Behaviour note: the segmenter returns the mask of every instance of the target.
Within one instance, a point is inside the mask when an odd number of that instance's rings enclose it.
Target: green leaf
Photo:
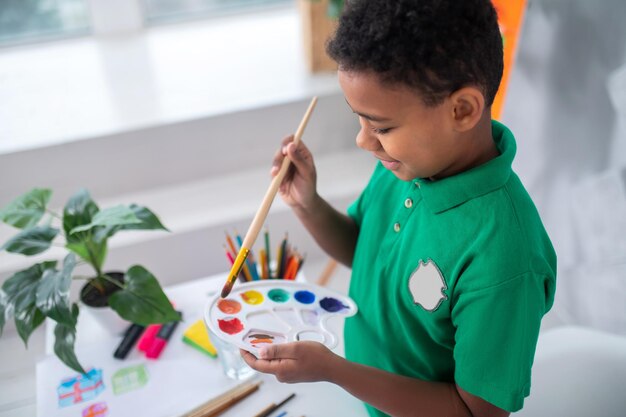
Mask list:
[[[28,340],[33,331],[40,325],[44,322],[45,316],[42,312],[33,305],[33,307],[28,309],[23,310],[15,313],[15,322],[17,331],[26,346],[27,346]]]
[[[74,348],[76,337],[76,330],[75,326],[69,326],[59,322],[55,327],[54,333],[55,335],[54,351],[58,358],[65,364],[72,369],[82,374],[86,373],[84,369],[77,359]],[[76,322],[79,312],[78,306],[74,303],[72,306],[72,317],[74,322]]]
[[[22,231],[5,243],[0,249],[0,250],[4,249],[8,252],[15,253],[19,253],[28,256],[38,254],[47,250],[51,245],[51,243],[58,234],[59,230],[49,226],[36,226]]]
[[[71,234],[70,231],[77,227],[91,223],[93,217],[99,212],[99,208],[91,198],[87,190],[81,189],[69,199],[64,209],[63,218],[63,226],[67,242],[70,243],[79,243],[90,239],[89,237],[89,233],[81,233]]]
[[[134,204],[130,204],[130,208],[140,222],[136,224],[129,224],[121,226],[121,229],[126,230],[162,230],[169,231],[161,222],[157,216],[151,211],[148,208]]]
[[[107,254],[107,241],[99,242],[91,242],[89,241],[84,243],[80,242],[66,244],[66,248],[76,254],[91,265],[97,270],[101,270]]]
[[[122,225],[105,227],[98,230],[95,235],[96,242],[112,236],[120,230],[162,230],[169,231],[161,222],[155,214],[147,208],[132,203],[129,207],[133,212],[140,223],[134,223]]]
[[[27,193],[19,197],[10,203],[0,211],[0,220],[8,224],[20,229],[32,227],[37,224],[44,214],[52,193],[51,189],[44,189],[34,188]]]
[[[64,260],[63,270],[59,271],[49,269],[45,271],[39,284],[36,293],[36,305],[39,310],[48,317],[58,322],[72,327],[76,325],[70,309],[70,287],[72,280],[72,273],[76,264],[76,259],[75,255],[71,253],[66,256]]]
[[[72,234],[89,230],[97,226],[121,226],[141,223],[141,222],[130,208],[122,205],[119,205],[114,207],[102,210],[95,214],[95,215],[90,223],[73,228],[69,233]]]
[[[181,319],[180,313],[176,312],[162,290],[157,280],[151,273],[141,266],[136,265],[132,267],[126,272],[124,289],[117,291],[109,297],[109,304],[122,318],[131,322],[143,325],[147,325],[155,323],[164,323],[173,321],[177,321]]]
[[[0,291],[0,336],[2,336],[4,326],[6,321],[7,311],[7,298],[3,291]]]
[[[36,307],[36,292],[39,284],[45,271],[50,269],[55,270],[56,262],[50,261],[36,264],[25,270],[17,272],[13,275],[3,284],[2,289],[6,296],[6,304],[5,311],[12,311],[14,316],[16,326],[18,333],[26,345],[33,330],[41,324],[46,316]]]

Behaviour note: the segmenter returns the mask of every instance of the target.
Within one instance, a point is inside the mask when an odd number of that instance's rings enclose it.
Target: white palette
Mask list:
[[[356,314],[357,306],[349,297],[323,287],[307,283],[282,280],[261,280],[236,285],[228,297],[223,300],[218,294],[210,300],[205,309],[205,322],[212,332],[224,341],[256,354],[261,346],[304,340],[318,341],[331,349],[337,345],[337,329],[333,326],[334,318],[344,318]]]

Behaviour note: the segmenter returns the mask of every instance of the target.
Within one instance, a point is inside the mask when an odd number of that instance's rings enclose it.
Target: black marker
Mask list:
[[[118,359],[125,359],[131,349],[135,344],[143,332],[146,327],[138,324],[132,324],[127,330],[124,337],[115,352],[113,356]]]

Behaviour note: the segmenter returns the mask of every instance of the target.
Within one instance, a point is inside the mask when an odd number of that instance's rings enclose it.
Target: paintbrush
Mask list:
[[[274,177],[248,230],[221,293],[221,297],[224,298],[228,296],[232,289],[235,281],[246,260],[253,245],[266,218],[273,200],[288,169],[291,161],[286,155],[283,161],[278,174]],[[309,106],[294,136],[293,142],[297,145],[300,141],[302,135],[317,101],[317,97],[313,97]]]

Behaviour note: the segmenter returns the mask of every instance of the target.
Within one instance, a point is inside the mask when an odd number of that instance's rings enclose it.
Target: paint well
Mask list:
[[[218,301],[217,305],[218,309],[227,314],[235,314],[241,311],[242,306],[241,305],[238,301],[230,299],[222,299]]]
[[[287,339],[282,335],[270,332],[256,330],[252,330],[244,337],[244,341],[254,347],[257,347],[261,345],[273,344],[284,343]]]
[[[296,310],[293,308],[277,308],[273,310],[277,316],[282,320],[292,326],[296,326],[300,325],[300,321],[297,314]]]
[[[289,300],[290,296],[288,292],[280,288],[277,288],[273,289],[268,292],[268,296],[272,301],[276,302],[281,303],[285,302]]]
[[[339,300],[335,298],[330,297],[326,297],[321,300],[320,301],[320,306],[325,310],[329,312],[338,312],[345,309],[348,309],[349,307],[345,305]]]
[[[250,291],[243,292],[241,295],[242,299],[247,303],[253,305],[258,305],[262,303],[263,303],[264,299],[263,295],[259,292],[254,290],[248,290]]]
[[[271,331],[280,333],[285,332],[290,328],[286,324],[273,314],[269,311],[265,310],[249,313],[246,317],[246,321],[249,328],[263,329],[266,331]]]
[[[218,326],[223,332],[231,335],[236,334],[243,330],[244,327],[242,323],[238,318],[234,317],[227,318],[218,320]]]
[[[294,295],[297,301],[298,301],[303,304],[310,304],[314,302],[316,297],[315,294],[309,291],[305,290],[300,290],[302,291],[297,291]]]
[[[307,330],[308,331],[303,331],[297,334],[297,337],[296,337],[298,341],[313,341],[321,343],[324,343],[325,339],[324,335],[315,331]]]
[[[314,326],[318,324],[319,322],[319,314],[318,312],[314,310],[310,310],[306,309],[301,311],[302,318],[304,323],[308,325]]]

